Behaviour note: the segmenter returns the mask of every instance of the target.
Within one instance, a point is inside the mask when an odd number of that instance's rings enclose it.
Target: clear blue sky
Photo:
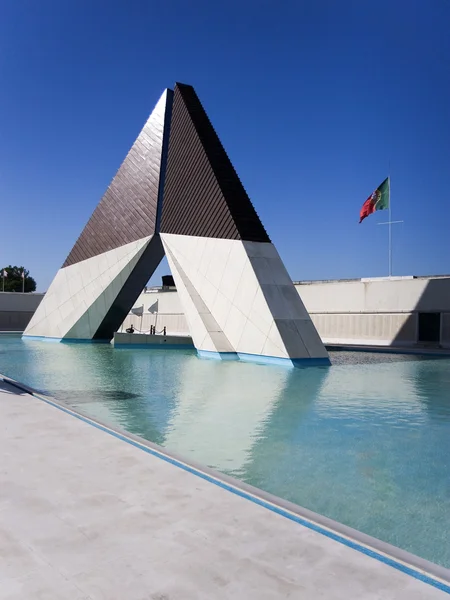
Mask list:
[[[376,225],[388,217],[381,211],[358,225],[360,205],[385,177],[391,164],[393,218],[406,220],[394,228],[394,275],[450,273],[450,1],[326,0],[229,0],[225,2],[173,0],[3,0],[0,5],[0,264],[24,264],[37,279],[39,291],[47,288],[162,92],[177,80],[194,85],[256,208],[294,279],[313,279],[381,276],[387,274],[387,227]]]

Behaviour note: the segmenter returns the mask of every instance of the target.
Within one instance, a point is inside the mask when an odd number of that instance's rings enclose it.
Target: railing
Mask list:
[[[189,335],[189,329],[184,313],[156,313],[145,313],[141,316],[131,314],[127,316],[118,331],[123,332],[132,325],[137,332],[142,333],[150,334],[150,331],[154,331],[154,335],[166,335],[168,331],[171,335]]]

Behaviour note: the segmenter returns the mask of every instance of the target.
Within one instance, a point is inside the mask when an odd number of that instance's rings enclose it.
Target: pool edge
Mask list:
[[[343,524],[222,473],[179,455],[122,429],[103,422],[73,408],[67,404],[6,376],[0,373],[0,379],[22,391],[104,432],[207,481],[305,527],[366,555],[450,595],[450,570]]]

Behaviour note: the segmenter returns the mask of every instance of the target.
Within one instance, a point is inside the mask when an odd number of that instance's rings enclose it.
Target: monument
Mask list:
[[[273,362],[329,364],[328,354],[275,247],[271,242],[210,121],[193,87],[178,82],[174,89],[165,91],[55,278],[24,333],[25,337],[52,338],[61,341],[92,340],[111,340],[165,254],[168,260],[197,351],[202,356]]]

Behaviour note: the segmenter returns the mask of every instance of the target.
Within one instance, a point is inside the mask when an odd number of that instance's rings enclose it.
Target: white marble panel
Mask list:
[[[201,314],[201,317],[204,324],[207,330],[210,334],[213,332],[221,332],[222,330],[220,326],[212,314],[208,312],[209,313],[205,313]]]
[[[207,256],[207,246],[209,238],[201,237],[187,236],[183,236],[183,238],[189,238],[183,240],[183,244],[186,248],[185,252],[190,251],[187,257],[192,261],[194,267],[200,270],[200,264],[202,263],[205,253]]]
[[[105,296],[104,292],[102,292],[95,302],[91,304],[88,310],[90,322],[93,329],[92,334],[94,334],[96,330],[100,325],[103,319],[107,313],[110,307],[106,305]]]
[[[206,243],[208,238],[170,234],[161,234],[162,241],[168,244],[172,253],[177,257],[177,261],[183,258],[189,261],[197,270],[202,258]]]
[[[68,334],[74,325],[81,319],[88,309],[87,305],[84,301],[77,305],[68,315],[64,316],[62,310],[60,309],[61,316],[62,318],[59,326],[61,337],[75,337]]]
[[[181,293],[180,297],[196,348],[200,350],[219,352],[233,352],[234,350],[222,329],[212,309],[218,293],[217,289],[205,276],[202,268],[197,269],[197,264],[187,258],[189,253],[189,247],[193,248],[191,241],[182,236],[177,239],[169,238],[163,235],[162,239],[177,287]],[[206,240],[196,246],[203,247],[203,256],[209,255],[209,261],[213,260],[215,255],[216,240]],[[203,269],[207,266],[208,261],[203,261]],[[185,240],[187,249],[182,246]],[[221,315],[224,321],[225,316]]]
[[[220,290],[229,300],[233,300],[235,294],[236,288],[239,284],[245,267],[248,263],[248,258],[246,254],[245,249],[241,241],[235,240],[230,240],[230,251],[226,265],[225,265],[220,286]]]
[[[87,286],[92,283],[93,280],[95,280],[95,276],[92,275],[91,270],[91,260],[87,260],[82,262],[86,264],[84,264],[82,270],[81,268],[80,274],[83,284],[83,288]]]
[[[210,331],[210,337],[214,345],[216,352],[223,353],[229,353],[234,352],[234,348],[233,348],[225,335],[223,331]],[[200,349],[204,350],[207,348],[202,348]]]
[[[54,332],[58,330],[60,338],[70,331],[83,316],[83,311],[87,310],[113,281],[117,280],[118,291],[125,281],[121,275],[125,267],[129,275],[150,240],[151,236],[103,254],[80,262],[60,270],[55,277],[49,289],[25,331],[25,335],[33,335],[47,337],[58,337]]]
[[[105,255],[110,253],[105,253],[93,258],[95,259],[93,261],[91,264],[91,268],[93,271],[93,276],[96,277],[100,276],[105,273],[109,270],[108,258],[110,257]],[[116,252],[114,250],[109,251],[115,256]]]
[[[205,326],[191,297],[187,290],[182,277],[178,270],[174,258],[175,244],[173,244],[173,236],[166,236],[165,234],[161,236],[168,262],[177,287],[177,289],[188,325],[190,333],[193,339],[193,342],[196,348],[200,348],[204,342],[206,337],[210,340]]]
[[[199,238],[162,234],[163,243],[172,253],[175,261],[181,270],[178,278],[172,269],[194,341],[195,346],[199,349],[223,351],[227,348],[239,353],[262,354],[284,358],[303,358],[326,354],[320,339],[318,348],[314,326],[274,246],[270,244],[217,239]],[[294,322],[304,320],[310,323],[305,340],[311,343],[311,349],[305,347],[305,343]]]
[[[60,270],[55,278],[55,283],[52,289],[47,292],[44,298],[38,307],[29,323],[26,331],[31,330],[33,332],[28,335],[41,335],[39,331],[46,328],[50,322],[58,321],[59,317],[58,309],[61,304],[60,297],[65,296],[63,301],[67,301],[70,297],[67,289],[67,294],[62,294],[62,290],[66,287],[65,278]],[[55,337],[53,335],[49,337]]]
[[[59,307],[59,311],[62,319],[64,321],[73,313],[74,313],[79,305],[79,303],[74,302],[73,298],[69,298],[69,300],[68,300]]]
[[[268,334],[274,322],[273,318],[261,288],[259,287],[256,292],[251,308],[248,314],[248,318],[252,321],[255,326],[268,336]]]
[[[99,262],[100,267],[101,271],[99,272],[105,272],[105,270],[110,270],[110,269],[115,267],[119,263],[123,256],[122,254],[117,251],[121,248],[117,248],[105,253],[103,255],[99,255],[103,257]],[[132,246],[131,251],[134,252],[135,250],[135,244],[133,243],[129,245]],[[103,259],[107,259],[106,260],[107,269],[102,268],[105,262]]]
[[[94,334],[100,323],[97,324],[97,326],[93,326],[91,322],[89,311],[86,311],[85,316],[79,323],[77,339],[91,339]]]
[[[68,300],[70,298],[70,294],[67,275],[66,269],[60,269],[45,296],[43,300],[39,306],[46,300],[47,294],[54,296],[55,302],[58,307]]]
[[[205,247],[200,260],[198,264],[198,270],[204,277],[208,272],[209,266],[212,264],[214,267],[215,260],[214,249],[210,247],[208,248],[209,244],[205,244]]]
[[[232,300],[233,305],[237,307],[245,316],[249,316],[259,285],[249,260],[247,258],[247,262],[244,267],[240,280],[235,285],[235,293]]]
[[[265,342],[262,351],[262,355],[265,356],[283,358],[290,358],[285,348],[281,348],[273,342],[271,337],[268,337]],[[281,337],[280,340],[281,342]]]
[[[108,285],[104,290],[103,294],[105,299],[105,303],[108,309],[111,307],[119,292],[113,285]]]
[[[281,357],[284,354],[288,355],[286,348],[276,323],[273,321],[272,325],[268,334],[266,342],[270,343],[271,347],[277,347]],[[277,353],[273,355],[278,355]]]
[[[121,266],[120,274],[120,278],[123,284],[126,282],[129,276],[133,270],[135,266],[135,262],[132,257],[127,257],[125,258],[120,260],[119,263],[120,268]]]
[[[85,301],[88,306],[93,303],[96,299],[103,291],[109,284],[109,279],[105,274],[104,276],[105,280],[104,280],[102,285],[101,277],[91,282],[80,292],[75,296],[79,301]]]
[[[194,343],[196,349],[208,352],[218,352],[216,344],[212,339],[210,334],[206,331],[205,334],[201,340],[198,344]],[[193,339],[194,341],[194,337],[192,335]]]
[[[242,353],[254,354],[261,355],[267,336],[262,333],[248,318],[243,329],[242,335],[236,347],[237,352]]]
[[[46,326],[48,327],[49,331],[48,337],[60,338],[63,334],[62,335],[61,328],[62,320],[59,309],[55,309],[57,310],[53,312],[53,316],[46,321]]]
[[[90,339],[94,334],[98,326],[96,327],[91,325],[90,313],[90,309],[86,307],[81,318],[77,320],[76,324],[70,330],[66,332],[65,336],[69,339]]]
[[[212,239],[206,246],[206,251],[211,253],[212,259],[209,264],[208,270],[205,275],[209,282],[218,289],[220,289],[222,280],[226,267],[231,250],[231,248],[234,244],[235,240]]]
[[[224,328],[229,314],[231,309],[232,303],[222,292],[218,291],[216,297],[212,306],[212,311],[217,321],[223,330]]]
[[[232,305],[230,309],[229,313],[224,329],[226,333],[227,337],[231,344],[234,348],[236,352],[241,350],[238,350],[238,343],[243,333],[244,327],[247,321],[246,317],[239,309]]]
[[[211,312],[211,308],[214,304],[218,293],[217,288],[212,285],[206,278],[197,274],[196,280],[193,280],[192,283],[196,291],[199,295],[203,301],[208,311]]]

